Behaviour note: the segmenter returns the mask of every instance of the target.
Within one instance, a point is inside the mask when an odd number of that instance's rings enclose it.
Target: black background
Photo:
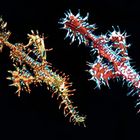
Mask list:
[[[129,50],[129,55],[134,61],[133,65],[139,72],[140,63],[139,59],[140,47],[139,36],[140,38],[140,23],[139,18],[140,14],[140,10],[138,1],[117,0],[117,1],[110,0],[106,1],[85,0],[49,1],[46,2],[41,0],[37,1],[0,1],[0,15],[3,15],[4,20],[8,22],[8,28],[12,33],[10,40],[11,43],[22,42],[26,44],[28,42],[27,37],[27,33],[30,33],[31,29],[35,30],[38,29],[41,33],[44,32],[48,38],[45,42],[47,48],[53,48],[54,50],[48,53],[48,61],[52,63],[54,67],[70,75],[73,87],[77,89],[75,96],[71,98],[75,102],[74,104],[79,106],[80,113],[87,115],[86,123],[87,127],[85,128],[81,126],[73,126],[73,124],[68,122],[68,118],[63,117],[63,110],[58,108],[59,101],[57,101],[55,97],[51,99],[51,93],[47,90],[45,86],[39,87],[31,86],[32,90],[31,95],[23,93],[19,99],[14,93],[16,88],[8,86],[11,82],[5,79],[9,74],[6,70],[13,69],[12,62],[9,58],[9,52],[8,48],[4,48],[2,53],[0,55],[0,139],[6,139],[8,136],[11,139],[15,138],[22,139],[32,139],[36,138],[41,140],[44,139],[79,139],[83,138],[87,140],[95,139],[96,140],[105,139],[116,140],[120,139],[129,140],[134,140],[139,139],[140,119],[140,115],[136,115],[136,109],[134,108],[136,97],[127,97],[126,95],[129,90],[126,84],[122,87],[122,81],[110,81],[110,90],[106,87],[102,86],[101,90],[95,89],[95,82],[89,82],[90,75],[84,71],[88,68],[86,65],[86,61],[92,61],[93,58],[89,55],[91,51],[82,44],[80,48],[76,42],[69,46],[70,39],[64,40],[64,38],[66,31],[60,29],[61,26],[58,24],[59,18],[64,17],[64,13],[70,8],[76,15],[79,9],[81,9],[81,15],[85,16],[88,11],[90,13],[89,20],[90,23],[96,23],[98,28],[96,34],[106,33],[108,30],[112,30],[111,25],[118,26],[119,24],[121,31],[126,30],[129,35],[131,35],[127,40],[127,42],[133,44]]]

